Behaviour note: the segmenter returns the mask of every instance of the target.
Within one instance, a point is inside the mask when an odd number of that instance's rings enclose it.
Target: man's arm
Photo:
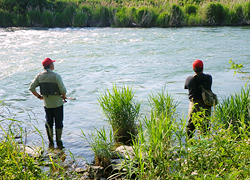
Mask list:
[[[41,100],[43,100],[43,97],[39,94],[37,93],[36,88],[37,87],[39,86],[39,79],[38,81],[39,75],[37,75],[32,82],[29,87],[29,89],[32,93],[32,94]]]

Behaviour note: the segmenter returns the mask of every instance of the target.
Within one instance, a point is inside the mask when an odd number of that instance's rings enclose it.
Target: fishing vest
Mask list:
[[[45,71],[39,74],[39,81],[40,91],[41,95],[60,95],[60,91],[56,82],[56,73]]]

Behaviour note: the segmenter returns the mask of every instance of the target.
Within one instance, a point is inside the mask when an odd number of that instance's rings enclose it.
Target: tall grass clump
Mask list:
[[[232,126],[235,132],[238,133],[240,132],[242,127],[242,123],[249,127],[250,123],[250,87],[245,87],[247,88],[242,88],[240,93],[236,94],[233,94],[229,97],[223,100],[222,103],[217,106],[215,110],[215,115],[217,119],[221,121],[222,124],[224,124],[224,129],[228,128]]]
[[[27,153],[25,153],[25,150],[20,149],[19,145],[20,142],[17,142],[15,137],[17,132],[13,129],[15,129],[20,128],[20,132],[17,133],[24,133],[22,129],[19,125],[15,124],[19,121],[9,119],[5,120],[1,121],[2,126],[1,124],[0,128],[3,133],[3,135],[0,140],[0,175],[1,179],[41,179],[46,178],[45,173],[42,172],[39,166],[39,162],[38,164],[33,158],[29,157]],[[4,121],[6,121],[10,122],[9,124],[4,127],[3,128]],[[21,139],[21,143],[24,143],[22,139]]]
[[[133,92],[132,88],[123,86],[123,87],[118,88],[115,84],[113,87],[113,91],[111,93],[108,89],[106,93],[102,93],[98,99],[100,105],[109,123],[112,127],[115,138],[116,141],[125,144],[129,144],[131,143],[133,138],[137,135],[137,129],[136,124],[139,116],[140,108],[140,103],[136,101],[134,97],[135,93]]]
[[[155,94],[149,94],[149,98],[148,101],[151,108],[151,113],[155,113],[156,117],[160,117],[159,118],[166,115],[172,118],[175,113],[177,107],[179,103],[174,101],[173,97],[165,90],[165,88]]]
[[[156,20],[156,25],[159,27],[168,27],[169,25],[170,20],[170,16],[168,12],[163,12],[160,14],[159,15]]]
[[[94,8],[93,13],[93,26],[100,27],[107,27],[111,25],[112,23],[113,16],[112,9],[113,8],[109,8],[105,6],[100,5],[96,5]]]
[[[244,14],[245,20],[247,24],[250,24],[249,20],[250,22],[250,2],[246,2],[244,5],[243,11],[244,9]]]
[[[94,153],[94,163],[95,165],[104,167],[104,169],[108,168],[111,163],[111,158],[114,145],[114,140],[113,135],[111,130],[108,135],[105,129],[103,127],[102,129],[93,131],[92,134],[91,134],[87,136],[82,130],[82,138],[88,142],[91,148]]]
[[[73,25],[76,27],[85,27],[90,26],[90,22],[91,24],[93,14],[91,8],[87,6],[84,6],[80,7],[77,11],[76,16],[75,14],[74,19]]]
[[[154,17],[155,16],[153,11],[147,7],[143,6],[139,8],[138,7],[136,14],[136,24],[138,24],[138,26],[143,27],[148,27],[152,24]]]
[[[131,26],[133,21],[133,16],[129,13],[131,12],[129,8],[125,7],[121,7],[123,8],[118,9],[116,13],[115,12],[114,21],[115,26],[122,27],[127,27]]]
[[[170,26],[179,27],[179,26],[183,26],[184,22],[184,15],[183,11],[180,6],[176,5],[177,4],[172,4],[170,8]]]
[[[45,11],[44,13],[43,11],[42,18],[42,26],[47,27],[54,27],[55,23],[54,25],[54,17],[52,12],[50,11]]]
[[[163,91],[154,95],[150,95],[150,107],[152,107],[151,114],[150,116],[141,121],[139,128],[138,139],[133,142],[133,146],[135,155],[135,159],[130,159],[129,162],[124,165],[128,170],[133,167],[134,171],[132,173],[128,173],[128,179],[134,174],[140,179],[167,179],[169,175],[175,168],[179,162],[175,159],[180,158],[177,153],[174,152],[178,151],[182,151],[184,147],[183,148],[181,140],[185,138],[185,134],[184,132],[185,126],[179,126],[173,114],[178,103],[174,103],[171,95],[167,93],[163,89]]]
[[[222,4],[218,2],[218,3],[211,2],[207,4],[206,4],[203,10],[204,15],[205,25],[222,25],[224,22],[226,18],[226,12],[223,5]]]
[[[73,24],[74,16],[75,16],[77,12],[76,11],[76,7],[73,5],[69,5],[71,6],[67,6],[62,13],[65,26],[73,26]]]
[[[39,10],[33,9],[35,10],[29,10],[27,13],[29,24],[31,26],[37,26],[41,24],[42,20],[42,12]]]

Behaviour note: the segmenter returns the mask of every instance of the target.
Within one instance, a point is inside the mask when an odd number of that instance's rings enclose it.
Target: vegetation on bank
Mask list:
[[[243,0],[230,1],[224,0],[215,1],[197,0],[177,0],[179,1],[163,0],[156,1],[148,0],[142,1],[120,0],[106,0],[102,1],[98,0],[41,0],[37,1],[21,0],[0,0],[0,26],[5,27],[17,26],[18,27],[170,27],[193,26],[207,26],[230,25],[250,25],[250,2]]]
[[[131,119],[133,129],[134,123],[138,124],[137,133],[125,134],[121,134],[124,136],[133,136],[131,144],[134,151],[134,158],[131,157],[123,162],[121,169],[127,168],[125,175],[127,179],[233,179],[250,179],[250,143],[249,139],[250,133],[250,111],[249,107],[250,103],[250,86],[245,85],[240,92],[232,95],[224,99],[215,107],[210,119],[210,130],[203,134],[200,133],[203,127],[204,120],[202,115],[206,112],[198,112],[194,117],[197,131],[192,139],[186,139],[186,119],[179,116],[176,112],[176,108],[179,103],[164,89],[159,92],[150,94],[148,100],[148,113],[137,117],[138,110],[130,111],[139,107],[138,103],[135,99],[134,93],[131,88],[125,86],[121,87],[114,86],[112,92],[108,91],[100,95],[99,102],[102,107],[109,122],[112,127],[114,121],[121,122],[122,111],[127,117],[129,111],[137,115]],[[2,163],[0,177],[4,179],[39,179],[76,178],[77,174],[71,174],[51,159],[52,163],[48,172],[41,171],[39,167],[44,166],[44,161],[32,159],[21,150],[15,138],[17,134],[22,137],[26,136],[22,127],[22,123],[15,120],[7,118],[1,121],[0,128],[4,133],[0,140],[0,159]],[[83,139],[88,141],[95,157],[95,164],[105,166],[105,171],[109,171],[110,159],[113,155],[113,150],[117,144],[116,137],[117,128],[113,129],[113,127],[108,134],[104,128],[100,130],[96,130],[89,136],[85,135],[82,130]],[[232,68],[238,72],[242,70],[243,65],[230,61]],[[19,143],[25,144],[25,140],[21,138]],[[55,167],[61,171],[55,171]],[[124,128],[121,124],[119,128]],[[131,133],[130,129],[125,129]]]

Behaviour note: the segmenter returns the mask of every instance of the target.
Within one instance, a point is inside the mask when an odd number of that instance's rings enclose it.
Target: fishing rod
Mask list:
[[[63,99],[65,103],[67,102],[66,99],[72,100],[76,100],[76,98],[72,98],[68,97],[65,99]]]

